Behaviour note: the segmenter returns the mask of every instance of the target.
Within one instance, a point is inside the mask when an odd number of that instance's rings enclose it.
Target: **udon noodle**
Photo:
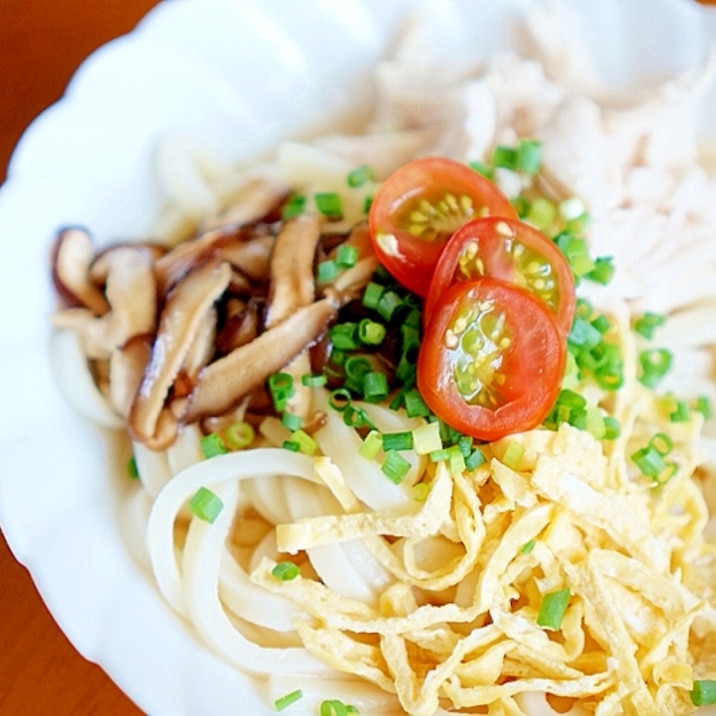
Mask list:
[[[237,669],[267,679],[270,704],[294,693],[296,713],[319,713],[319,703],[337,699],[364,714],[685,714],[693,710],[693,685],[716,679],[716,432],[704,406],[716,398],[713,365],[716,345],[716,174],[701,162],[693,124],[700,96],[713,82],[713,64],[694,74],[662,81],[627,99],[559,61],[548,31],[532,37],[536,55],[496,54],[486,65],[453,72],[427,71],[419,42],[409,32],[394,57],[377,70],[378,100],[369,127],[360,136],[325,136],[309,143],[284,142],[273,157],[237,170],[211,158],[197,145],[166,137],[157,154],[166,203],[154,234],[162,246],[144,242],[141,257],[109,255],[85,245],[85,265],[101,297],[99,308],[85,304],[57,312],[55,345],[60,380],[78,409],[113,427],[128,424],[139,479],[122,524],[138,558],[148,567],[164,599],[208,646]],[[311,448],[295,452],[284,447],[293,433],[255,398],[220,413],[204,412],[191,422],[176,418],[190,390],[211,360],[204,339],[213,347],[219,331],[215,304],[239,279],[272,281],[272,248],[286,225],[265,218],[291,193],[341,192],[342,221],[316,221],[308,262],[312,270],[316,245],[330,255],[338,234],[358,248],[358,269],[329,291],[314,282],[293,289],[288,306],[273,314],[269,328],[306,324],[321,299],[332,317],[365,285],[377,263],[359,234],[366,199],[384,177],[413,157],[436,154],[464,161],[486,160],[496,145],[516,145],[525,136],[542,142],[543,166],[535,179],[497,170],[495,180],[510,197],[539,194],[557,203],[579,196],[592,224],[585,230],[594,256],[611,256],[618,270],[607,288],[583,282],[578,293],[611,321],[611,338],[621,352],[625,380],[618,390],[604,390],[587,378],[570,385],[589,405],[614,418],[622,432],[610,441],[565,423],[517,434],[480,446],[482,463],[457,467],[413,448],[402,453],[409,464],[403,480],[387,479],[376,456],[365,456],[365,425],[348,424],[322,384],[299,387],[300,413]],[[129,307],[119,281],[110,286],[113,266],[142,275],[154,292],[177,277],[199,243],[210,244],[241,226],[272,226],[252,235],[238,272],[223,258],[203,266],[203,284],[167,292],[153,309]],[[417,432],[430,424],[381,404],[352,402],[380,433]],[[631,457],[658,436],[668,436],[668,480],[656,481],[642,476]],[[657,390],[638,380],[639,355],[646,347],[666,348],[675,362]],[[147,335],[169,335],[170,307],[186,320],[186,343],[165,342],[162,361],[177,348],[173,370],[160,361]],[[209,433],[226,436],[229,425],[250,426],[249,440],[207,460],[203,440]],[[538,625],[544,597],[568,589],[566,612],[557,630]],[[222,507],[212,522],[187,507],[202,488],[219,500]],[[649,310],[667,318],[651,340],[634,333],[634,320]],[[375,178],[348,191],[344,178],[357,166],[371,165]],[[310,358],[305,350],[285,368],[297,376],[311,372]],[[149,366],[139,386],[131,382],[131,359]],[[113,392],[112,384],[134,387],[142,399]],[[679,423],[669,417],[675,405],[690,405]]]

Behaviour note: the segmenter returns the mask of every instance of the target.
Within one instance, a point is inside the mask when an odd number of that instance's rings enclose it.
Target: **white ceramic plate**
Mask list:
[[[97,433],[68,409],[52,383],[48,355],[48,319],[53,303],[48,276],[47,250],[57,226],[78,222],[91,228],[98,240],[140,235],[150,227],[158,205],[150,155],[158,135],[182,130],[206,142],[229,161],[245,160],[291,135],[314,132],[370,105],[372,71],[403,19],[419,6],[408,0],[307,0],[175,0],[158,5],[134,32],[100,49],[82,65],[63,99],[38,118],[23,138],[11,162],[8,181],[0,192],[0,288],[3,311],[0,381],[3,408],[0,418],[0,522],[13,552],[29,569],[52,614],[82,655],[99,663],[142,709],[154,716],[238,713],[273,713],[247,679],[208,652],[162,602],[147,576],[130,558],[117,529],[117,507],[123,496],[109,436]],[[604,78],[618,84],[684,70],[699,63],[716,34],[716,14],[688,0],[604,0],[598,3],[564,0],[577,14]],[[445,63],[470,53],[477,58],[511,42],[510,19],[519,12],[519,0],[457,0],[445,2],[435,32],[445,36]],[[708,114],[716,117],[716,97]]]

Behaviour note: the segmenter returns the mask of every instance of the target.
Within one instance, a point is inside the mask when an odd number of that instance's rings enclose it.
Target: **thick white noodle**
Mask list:
[[[313,548],[307,550],[311,563],[322,581],[333,591],[342,596],[370,603],[374,603],[391,579],[360,541],[331,544]],[[340,507],[333,497],[318,486],[287,479],[285,483],[287,499],[291,513],[291,521],[326,514],[340,514]],[[367,571],[358,570],[349,555],[350,551],[358,562],[363,555]]]
[[[79,335],[70,329],[59,329],[52,332],[50,339],[50,351],[51,369],[56,383],[63,397],[75,412],[95,424],[115,430],[123,429],[125,420],[113,410],[108,399],[97,386],[84,353]]]
[[[308,456],[297,454],[278,448],[261,448],[252,451],[231,453],[197,463],[175,476],[158,495],[151,510],[147,530],[147,548],[160,591],[175,610],[182,614],[186,614],[180,570],[175,557],[174,526],[177,515],[201,486],[211,489],[225,482],[246,480],[255,477],[270,476],[284,472],[309,480],[313,480],[313,461]]]
[[[329,455],[341,471],[348,486],[360,500],[372,509],[379,512],[404,512],[412,506],[413,502],[409,491],[412,484],[408,475],[399,486],[388,480],[382,472],[379,463],[362,457],[359,453],[362,441],[357,432],[343,422],[342,416],[328,405],[327,393],[317,391],[315,400],[317,409],[325,411],[327,417],[325,425],[315,433],[314,437],[324,455]]]
[[[316,659],[301,647],[275,648],[261,646],[243,636],[229,619],[219,598],[219,574],[226,541],[239,499],[239,483],[235,481],[225,481],[213,487],[216,495],[224,502],[224,508],[213,524],[197,518],[191,521],[184,546],[182,564],[184,593],[187,615],[205,642],[231,663],[245,671],[255,674],[265,674],[277,669],[290,673],[304,674],[309,673],[326,674],[332,672],[324,663]]]
[[[222,556],[219,574],[219,594],[227,609],[238,616],[258,626],[280,632],[287,632],[293,630],[296,619],[307,616],[291,602],[280,595],[270,593],[254,584],[229,552],[225,550]]]
[[[159,493],[172,479],[173,473],[169,465],[167,453],[152,450],[139,441],[132,441],[132,448],[140,480],[143,486],[152,498],[156,498]]]
[[[195,464],[177,475],[159,494],[151,510],[147,531],[148,552],[160,591],[174,609],[190,619],[205,639],[227,660],[250,673],[269,673],[277,668],[286,673],[307,673],[330,675],[333,671],[302,648],[265,648],[245,638],[234,626],[224,610],[219,598],[219,574],[227,536],[233,522],[239,498],[239,482],[251,478],[284,473],[313,481],[313,462],[310,457],[275,448],[262,448],[254,450],[223,455]],[[225,501],[225,507],[212,525],[195,517],[191,522],[184,547],[181,567],[177,562],[174,543],[174,523],[182,508],[201,486],[210,489]]]

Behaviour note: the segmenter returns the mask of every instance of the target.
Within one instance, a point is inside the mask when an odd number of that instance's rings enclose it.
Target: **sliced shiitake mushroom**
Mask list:
[[[270,270],[271,285],[265,320],[266,326],[270,328],[276,325],[295,312],[297,308],[305,306],[313,302],[315,294],[314,267],[314,259],[317,245],[319,241],[322,221],[316,217],[302,215],[294,218],[285,223],[276,239],[271,257]]]
[[[258,224],[249,226],[225,225],[205,232],[196,237],[181,244],[156,261],[155,268],[160,291],[164,293],[181,280],[190,270],[207,261],[226,261],[250,278],[267,273],[270,252],[274,239],[273,231],[270,225]],[[251,267],[243,259],[250,256],[255,266]]]
[[[336,316],[339,306],[332,298],[325,298],[298,309],[282,322],[259,335],[252,341],[207,366],[202,372],[190,398],[187,411],[183,416],[183,422],[190,423],[203,418],[221,415],[235,406],[246,396],[266,381],[269,376],[281,369],[303,350],[311,346],[327,329]]]
[[[100,288],[91,282],[89,275],[89,268],[95,257],[95,248],[91,235],[84,229],[76,227],[67,227],[58,232],[51,250],[51,271],[53,283],[58,296],[68,308],[86,308],[93,316],[103,316],[109,309],[109,305]]]
[[[225,263],[207,263],[191,271],[169,294],[160,318],[159,328],[153,345],[151,358],[144,373],[141,385],[130,410],[128,424],[133,437],[145,443],[155,436],[159,418],[164,408],[169,391],[190,350],[199,331],[200,324],[213,304],[224,292],[231,278],[231,267]]]

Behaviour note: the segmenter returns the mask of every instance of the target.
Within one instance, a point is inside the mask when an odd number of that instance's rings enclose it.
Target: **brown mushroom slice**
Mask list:
[[[219,255],[221,259],[230,263],[255,282],[268,280],[270,275],[270,262],[272,251],[275,241],[275,235],[260,233],[248,241],[240,241],[226,242],[221,248]]]
[[[95,257],[95,248],[90,234],[82,228],[69,227],[59,231],[52,248],[51,256],[52,278],[56,292],[67,307],[85,307],[95,316],[101,316],[109,310],[108,303],[99,287],[91,282],[89,275],[89,268]]]
[[[105,292],[109,310],[99,318],[87,308],[74,308],[56,313],[53,317],[53,324],[59,328],[69,328],[80,336],[86,357],[96,359],[109,359],[113,352],[125,344],[134,336],[155,332],[157,310],[156,287],[152,265],[153,261],[151,253],[141,246],[123,245],[107,251],[101,258],[101,265],[92,267],[101,282],[106,283]]]
[[[189,401],[188,409],[182,420],[187,423],[203,418],[221,415],[231,409],[275,372],[279,371],[297,355],[320,337],[337,315],[338,303],[332,299],[326,298],[299,309],[282,322],[261,334],[252,342],[238,348],[231,353],[208,365],[201,374]]]
[[[247,302],[231,297],[226,303],[226,314],[221,328],[216,337],[216,350],[219,355],[225,355],[237,348],[250,342],[255,339],[259,332],[259,306],[257,300],[251,299]]]
[[[333,287],[341,293],[350,294],[350,298],[357,298],[365,287],[370,281],[379,264],[378,258],[373,255],[359,259],[355,265],[341,273],[334,282]]]
[[[109,364],[109,375],[108,392],[110,402],[114,410],[125,418],[127,418],[133,401],[141,383],[146,366],[151,356],[152,335],[145,335],[133,337],[126,345],[112,353]]]
[[[271,259],[271,286],[268,307],[265,320],[266,326],[270,328],[283,321],[297,309],[313,302],[315,294],[315,286],[313,265],[317,245],[319,241],[322,222],[320,218],[301,214],[285,223],[275,242]]]
[[[162,408],[157,419],[154,434],[145,440],[146,447],[154,451],[163,451],[168,449],[175,441],[179,431],[179,422],[170,408]]]
[[[193,341],[184,359],[182,369],[192,383],[196,381],[201,370],[207,365],[214,355],[216,342],[217,312],[214,306],[210,306],[200,322]]]
[[[129,416],[129,427],[134,438],[146,442],[153,437],[169,391],[198,333],[200,324],[213,304],[224,292],[231,278],[231,268],[227,263],[215,264],[205,264],[190,272],[170,293],[160,319],[159,329],[153,345],[151,358],[145,370],[142,382],[132,405]]]
[[[102,254],[92,268],[93,274],[105,277],[106,285],[105,291],[111,310],[109,315],[101,320],[110,320],[112,324],[110,334],[116,346],[124,345],[132,336],[155,332],[157,317],[157,288],[153,266],[154,258],[150,250],[143,246],[127,244],[118,246]]]
[[[257,238],[266,238],[273,244],[273,235],[268,225],[250,226],[226,225],[204,232],[195,238],[185,241],[156,261],[155,269],[160,290],[166,292],[194,267],[201,263],[212,260],[218,261],[226,260],[238,269],[243,270],[243,266],[232,259],[235,247],[250,243]],[[244,271],[250,276],[250,272]]]

